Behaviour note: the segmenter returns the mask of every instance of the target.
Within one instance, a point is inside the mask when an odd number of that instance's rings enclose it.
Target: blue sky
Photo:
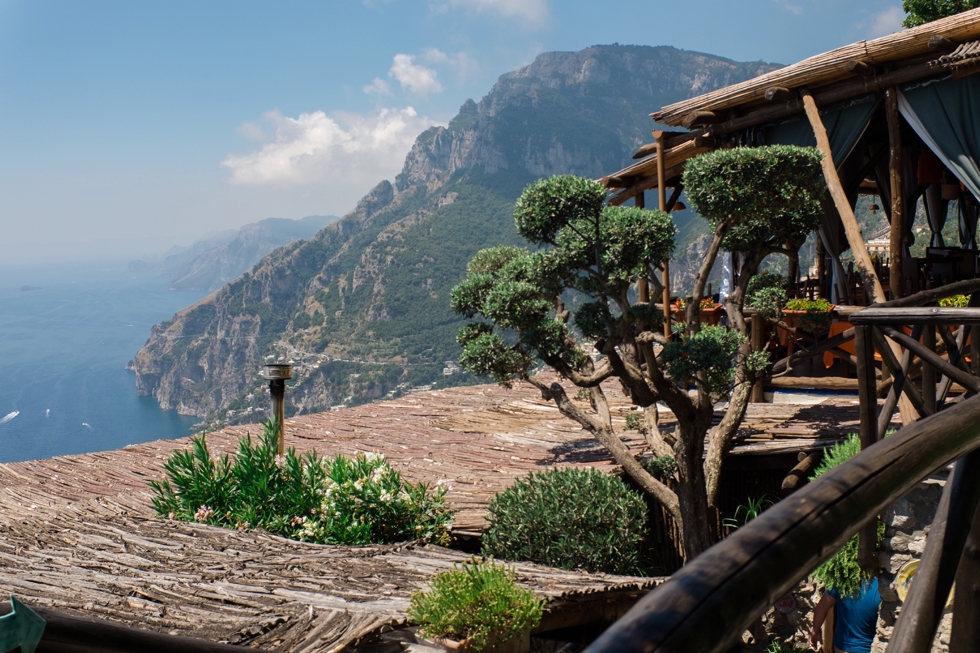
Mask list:
[[[903,15],[898,0],[700,0],[693,12],[687,2],[623,0],[342,0],[312,2],[178,1],[112,1],[64,2],[0,0],[0,256],[7,261],[65,256],[130,258],[161,252],[175,243],[187,244],[206,232],[236,227],[270,216],[297,218],[313,214],[343,214],[378,181],[395,176],[416,135],[430,125],[447,123],[466,98],[480,99],[500,75],[530,62],[537,53],[611,43],[676,46],[737,59],[789,63],[848,43],[897,31]]]

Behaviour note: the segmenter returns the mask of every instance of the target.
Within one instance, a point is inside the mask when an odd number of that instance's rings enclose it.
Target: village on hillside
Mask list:
[[[280,651],[294,653],[436,653],[445,651],[719,653],[975,653],[980,651],[980,397],[980,272],[980,10],[972,3],[937,3],[956,8],[887,36],[855,43],[665,106],[649,106],[651,137],[631,155],[636,163],[596,178],[570,174],[544,176],[523,187],[511,214],[522,243],[501,242],[460,263],[448,306],[466,321],[456,336],[458,355],[435,365],[449,382],[469,374],[478,384],[403,384],[324,411],[301,410],[297,380],[325,361],[274,342],[240,387],[268,405],[189,438],[148,442],[108,451],[0,464],[0,583],[11,599],[0,606],[0,651]],[[705,232],[679,283],[681,234],[671,215],[685,209],[695,211]],[[288,330],[314,329],[347,310],[325,285],[304,302],[325,309]],[[191,307],[155,331],[175,361]],[[203,364],[176,382],[222,394]],[[136,361],[146,385],[170,383],[148,357]],[[325,227],[337,235],[368,214],[363,200],[358,213]],[[262,263],[231,285],[260,284]],[[286,246],[266,260],[300,256],[300,246]]]

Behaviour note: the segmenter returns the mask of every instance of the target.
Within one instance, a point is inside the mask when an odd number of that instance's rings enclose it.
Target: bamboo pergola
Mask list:
[[[904,195],[901,191],[902,140],[896,97],[898,85],[948,75],[963,77],[980,69],[980,8],[874,40],[862,41],[815,56],[759,77],[661,108],[650,116],[669,127],[680,127],[690,131],[653,132],[661,135],[663,156],[658,156],[656,141],[640,147],[634,157],[640,161],[599,180],[612,192],[608,203],[619,206],[632,198],[642,207],[644,191],[666,186],[678,189],[686,160],[711,149],[732,146],[745,131],[805,113],[824,155],[828,189],[839,212],[863,284],[870,300],[881,302],[887,299],[873,267],[844,188],[831,163],[833,159],[818,108],[874,93],[884,91],[891,175],[889,181],[890,215],[902,216]],[[901,276],[903,236],[901,219],[892,221],[889,251],[894,278]],[[861,180],[861,192],[875,193],[874,182]],[[902,288],[892,288],[893,295],[901,295]]]

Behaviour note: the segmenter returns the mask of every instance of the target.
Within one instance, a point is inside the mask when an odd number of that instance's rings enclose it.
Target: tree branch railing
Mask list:
[[[867,567],[874,563],[875,519],[885,508],[942,467],[958,461],[944,488],[943,498],[929,534],[919,573],[901,612],[887,653],[928,653],[954,578],[980,588],[980,524],[973,519],[980,511],[980,399],[980,379],[967,369],[964,350],[968,331],[980,325],[980,308],[927,308],[880,304],[849,316],[854,330],[859,385],[861,453],[783,500],[687,564],[666,583],[645,598],[587,649],[587,653],[643,651],[647,653],[724,653],[759,616],[860,531],[859,561]],[[954,620],[950,653],[974,653],[980,649],[980,631],[973,618]],[[885,429],[903,392],[927,415],[884,440]],[[875,359],[875,340],[894,379],[879,417]],[[937,386],[935,374],[922,374],[922,393],[915,390],[909,376],[916,357],[923,370],[932,369],[944,379]],[[948,332],[943,334],[949,361],[937,353],[935,328],[948,329],[950,325],[962,325],[954,338]],[[946,401],[948,390],[954,381],[967,391],[959,400]],[[905,348],[899,362],[885,338]],[[913,326],[911,337],[900,330],[899,326]],[[970,290],[980,290],[980,283],[971,279]]]

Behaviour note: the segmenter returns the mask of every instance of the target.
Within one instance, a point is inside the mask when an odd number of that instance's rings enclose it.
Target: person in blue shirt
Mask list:
[[[856,595],[843,598],[835,588],[825,592],[814,610],[814,620],[809,642],[816,651],[822,643],[822,626],[831,607],[836,607],[836,618],[834,626],[834,653],[870,653],[872,643],[876,633],[879,607],[881,602],[877,578],[862,581],[861,589]],[[833,653],[827,650],[823,653]]]

